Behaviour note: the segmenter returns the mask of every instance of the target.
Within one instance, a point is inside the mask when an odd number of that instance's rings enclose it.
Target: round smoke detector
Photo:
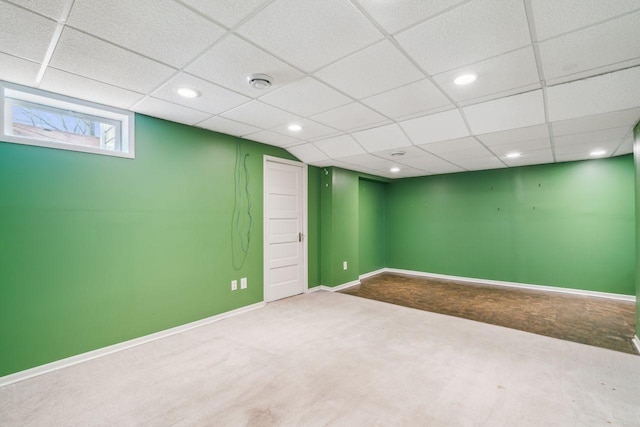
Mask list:
[[[262,90],[268,89],[272,85],[270,76],[263,74],[252,74],[247,77],[247,82],[248,80],[249,85],[255,89]]]
[[[394,151],[396,152],[392,152],[391,155],[393,157],[400,157],[405,155],[406,153],[403,151]]]

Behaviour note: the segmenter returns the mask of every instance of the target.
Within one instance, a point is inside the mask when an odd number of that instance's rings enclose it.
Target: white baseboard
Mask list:
[[[120,351],[144,344],[173,335],[181,333],[216,322],[221,320],[264,307],[266,302],[260,302],[186,324],[130,340],[98,349],[63,359],[11,374],[6,376],[0,377],[0,387],[28,379],[40,375],[74,365]]]
[[[636,349],[640,355],[640,340],[637,335],[633,337],[632,341],[636,348]]]
[[[333,287],[323,285],[317,286],[313,288],[308,289],[307,293],[309,293],[319,291],[337,292],[360,284],[360,280],[357,280],[349,282]]]
[[[386,270],[386,268],[381,268],[383,269],[380,269],[363,274],[359,276],[359,279],[362,280],[385,272]]]
[[[473,284],[478,284],[499,286],[556,292],[562,293],[597,297],[634,302],[636,301],[636,297],[632,295],[628,295],[576,289],[522,283],[473,278],[458,276],[454,276],[416,271],[391,268],[385,268],[384,272],[440,279],[458,281]]]

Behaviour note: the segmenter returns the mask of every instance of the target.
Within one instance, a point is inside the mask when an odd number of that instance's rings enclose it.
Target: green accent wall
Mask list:
[[[640,337],[640,123],[634,128],[634,150],[635,172],[635,192],[636,214],[636,221],[635,225],[636,229],[636,251],[635,255],[636,269],[636,286],[635,290],[636,294],[636,317],[636,336]]]
[[[360,219],[359,196],[361,179],[385,183],[390,180],[366,174],[333,167],[328,167],[321,170],[321,257],[321,283],[325,286],[333,287],[357,280],[362,268],[360,264]],[[343,261],[347,261],[348,269],[343,270]],[[384,254],[384,248],[377,249]]]
[[[308,286],[309,288],[321,285],[320,272],[320,237],[321,233],[320,224],[320,209],[321,195],[320,191],[321,169],[312,166],[308,166],[308,231],[306,239],[308,247]]]
[[[631,295],[635,294],[634,283],[635,268],[634,167],[631,155],[615,158],[413,178],[393,181],[387,192],[387,267],[459,276],[582,289]]]
[[[385,221],[386,199],[386,184],[361,178],[359,181],[359,203],[358,210],[359,214],[358,221],[359,231],[358,235],[359,241],[359,275],[375,271],[386,267],[386,238],[385,233],[386,225]]]
[[[6,143],[0,143],[0,322],[0,376],[222,313],[263,300],[263,154],[295,159],[282,149],[192,127],[136,115],[136,160]],[[309,187],[309,232],[311,240],[318,239],[318,185]],[[318,247],[310,245],[310,285],[319,280]],[[230,280],[248,277],[248,290],[230,291]],[[310,183],[318,180],[319,170],[310,167]]]

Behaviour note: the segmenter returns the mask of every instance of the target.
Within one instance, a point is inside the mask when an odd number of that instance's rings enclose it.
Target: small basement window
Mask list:
[[[0,81],[1,96],[0,127],[0,141],[45,147],[130,158],[134,158],[134,115],[130,112],[31,88]]]

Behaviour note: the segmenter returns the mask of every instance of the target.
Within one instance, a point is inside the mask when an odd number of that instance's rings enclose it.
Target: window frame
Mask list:
[[[135,116],[133,112],[128,111],[83,100],[11,83],[0,81],[0,142],[14,143],[49,148],[134,159],[135,155]],[[120,145],[120,150],[110,150],[105,148],[76,145],[69,143],[45,140],[13,135],[7,132],[7,128],[12,125],[12,111],[10,107],[21,102],[37,104],[51,110],[55,110],[77,116],[100,120],[108,124],[115,124],[120,133],[116,146]]]

